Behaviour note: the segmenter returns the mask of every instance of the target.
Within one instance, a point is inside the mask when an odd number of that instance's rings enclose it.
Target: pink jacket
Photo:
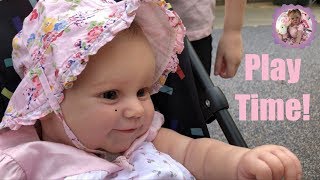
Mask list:
[[[117,171],[121,170],[123,168],[113,163],[111,163],[92,154],[87,153],[70,146],[61,144],[43,141],[40,141],[34,127],[32,126],[22,126],[19,130],[15,131],[5,129],[0,131],[0,177],[6,179],[64,179],[64,177],[70,176],[94,170]]]
[[[213,29],[213,25],[215,17],[214,12],[215,4],[215,0],[169,0],[169,1],[173,8],[178,14],[183,21],[184,25],[186,26],[188,38],[192,41],[201,39],[208,36],[212,33]]]

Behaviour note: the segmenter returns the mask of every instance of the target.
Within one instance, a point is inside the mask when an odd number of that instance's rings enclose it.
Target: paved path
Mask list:
[[[270,2],[266,2],[262,3],[248,3],[246,7],[244,22],[244,26],[250,26],[267,25],[271,25],[272,23],[272,16],[274,12],[275,8],[276,8],[280,7],[274,5]],[[215,28],[217,29],[221,29],[223,27],[224,7],[225,6],[216,6],[215,10],[216,14]],[[319,23],[320,19],[320,8],[319,4],[315,5],[312,5],[311,8],[313,13],[318,21]]]

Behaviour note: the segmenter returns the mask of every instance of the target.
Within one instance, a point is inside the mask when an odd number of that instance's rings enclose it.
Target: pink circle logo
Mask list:
[[[305,48],[306,46],[310,46],[315,37],[316,27],[316,23],[315,18],[310,9],[311,8],[306,8],[299,5],[282,5],[282,7],[276,9],[273,15],[272,34],[274,38],[275,43],[288,48]]]

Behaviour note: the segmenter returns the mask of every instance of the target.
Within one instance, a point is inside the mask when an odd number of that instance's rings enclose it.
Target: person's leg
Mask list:
[[[208,36],[203,38],[199,40],[191,41],[191,43],[193,47],[198,55],[200,59],[208,74],[209,75],[210,75],[212,63],[212,36],[210,35]]]

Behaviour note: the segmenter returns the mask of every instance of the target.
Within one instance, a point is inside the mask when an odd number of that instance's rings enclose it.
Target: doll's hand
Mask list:
[[[219,41],[216,58],[214,70],[214,75],[219,75],[224,78],[230,78],[234,77],[241,62],[242,55],[243,53],[241,32],[239,31],[227,31],[226,33],[225,31]]]
[[[238,179],[241,180],[257,179],[260,180],[281,180],[282,177],[286,180],[294,180],[301,179],[302,174],[302,170],[301,165],[297,157],[291,152],[287,149],[281,146],[271,145],[263,145],[265,146],[260,146],[253,149],[244,154],[239,162],[238,171]]]

